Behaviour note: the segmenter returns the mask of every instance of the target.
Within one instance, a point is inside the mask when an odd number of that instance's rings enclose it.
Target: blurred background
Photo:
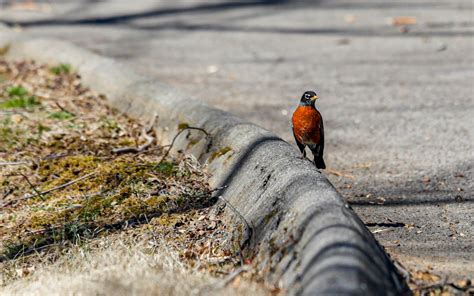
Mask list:
[[[393,257],[410,269],[431,272],[452,278],[473,277],[474,213],[473,181],[474,105],[473,101],[474,57],[474,25],[472,1],[399,0],[395,1],[369,0],[294,1],[290,0],[220,1],[145,0],[141,1],[54,0],[45,1],[0,0],[0,22],[19,32],[68,40],[106,56],[116,58],[139,72],[167,83],[211,105],[238,115],[270,130],[294,145],[290,127],[291,115],[304,91],[315,90],[320,98],[317,103],[325,121],[327,175]]]

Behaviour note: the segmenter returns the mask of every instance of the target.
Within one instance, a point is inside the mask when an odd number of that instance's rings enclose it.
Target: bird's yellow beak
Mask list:
[[[316,101],[318,98],[318,96],[314,95],[316,96],[311,97],[311,101]]]

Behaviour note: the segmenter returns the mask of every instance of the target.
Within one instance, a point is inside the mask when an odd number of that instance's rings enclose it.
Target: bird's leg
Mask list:
[[[306,151],[304,148],[302,151],[302,154],[300,158],[303,159],[307,158],[306,157]]]

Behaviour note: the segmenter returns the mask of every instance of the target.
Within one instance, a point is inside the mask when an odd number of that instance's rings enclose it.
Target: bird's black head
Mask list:
[[[313,91],[306,91],[302,96],[301,98],[300,105],[307,106],[314,106],[315,101],[319,98],[318,97],[317,94]]]

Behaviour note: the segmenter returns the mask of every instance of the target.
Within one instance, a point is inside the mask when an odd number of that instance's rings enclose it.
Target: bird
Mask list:
[[[324,147],[324,128],[322,114],[315,108],[315,103],[318,98],[317,94],[313,91],[305,91],[302,96],[299,104],[292,116],[292,127],[293,133],[296,143],[302,154],[302,159],[306,158],[306,153],[305,149],[307,145],[314,156],[314,164],[319,169],[325,169],[326,167],[323,157]]]

